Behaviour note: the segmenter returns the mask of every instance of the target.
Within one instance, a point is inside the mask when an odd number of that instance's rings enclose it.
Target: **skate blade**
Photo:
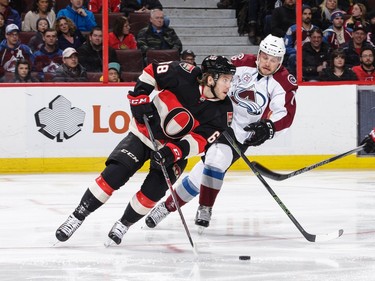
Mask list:
[[[206,228],[207,227],[199,226],[198,227],[198,234],[201,235],[202,235],[204,231]]]
[[[112,239],[108,239],[105,243],[104,241],[104,246],[107,248],[113,246],[111,245],[115,245],[115,243]]]
[[[59,244],[62,242],[58,240],[57,240],[51,245],[54,247]]]

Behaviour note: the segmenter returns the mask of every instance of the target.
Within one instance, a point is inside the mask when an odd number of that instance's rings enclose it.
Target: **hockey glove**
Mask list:
[[[136,120],[139,123],[144,124],[143,117],[145,114],[147,118],[150,119],[154,116],[155,112],[155,111],[148,95],[144,94],[144,95],[133,96],[134,93],[131,91],[129,91],[128,97],[130,104],[131,111],[133,116]]]
[[[375,127],[362,141],[360,144],[362,144],[360,145],[367,144],[364,147],[364,151],[367,153],[375,153]]]
[[[161,164],[164,164],[165,167],[167,167],[174,163],[182,158],[182,153],[181,149],[177,146],[171,143],[167,143],[165,146],[157,151],[152,152],[150,166],[155,169],[160,169]]]
[[[272,121],[268,119],[263,119],[259,121],[254,123],[250,124],[243,129],[246,131],[253,132],[244,142],[245,145],[250,146],[258,146],[262,144],[267,140],[272,139],[274,136],[275,130],[274,125]]]

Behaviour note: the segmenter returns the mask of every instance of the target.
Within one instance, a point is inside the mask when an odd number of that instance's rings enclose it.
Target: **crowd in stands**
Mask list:
[[[304,81],[374,80],[375,14],[375,0],[302,0],[302,11],[296,11],[296,0],[221,0],[216,4],[219,9],[236,9],[239,35],[248,35],[251,44],[257,45],[268,33],[283,38],[287,49],[283,63],[292,74],[296,75],[297,45],[296,41],[297,35],[296,12],[302,14],[302,72]],[[103,73],[103,31],[101,27],[101,14],[103,9],[101,0],[35,0],[31,1],[19,0],[0,0],[0,82],[69,81],[90,81],[91,73]],[[169,19],[164,13],[160,0],[109,0],[108,4],[110,30],[108,36],[108,81],[135,81],[145,65],[155,59],[152,50],[168,50],[161,59],[178,59],[196,65],[194,52],[190,50],[183,51],[183,45],[176,32],[169,24]],[[133,58],[138,57],[137,51],[141,53],[142,61],[140,68],[127,67],[127,61],[123,61],[123,51],[133,50]],[[96,81],[102,81],[104,77],[100,77]],[[23,76],[27,67],[28,74]]]

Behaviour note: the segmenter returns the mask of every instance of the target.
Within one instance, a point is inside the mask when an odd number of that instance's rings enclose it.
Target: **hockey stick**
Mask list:
[[[229,135],[227,131],[224,131],[223,134],[233,148],[238,154],[246,163],[266,188],[275,200],[284,211],[297,228],[306,239],[311,242],[317,242],[326,241],[340,237],[343,233],[343,230],[341,229],[336,232],[328,233],[330,234],[317,235],[311,234],[305,231],[303,227],[299,223],[280,199],[264,179],[261,174],[257,171],[252,163],[244,154],[237,145],[233,138]]]
[[[272,179],[277,181],[281,181],[289,178],[303,173],[324,165],[332,162],[339,159],[356,152],[363,150],[365,144],[362,145],[357,147],[351,150],[341,154],[335,156],[317,163],[300,169],[295,171],[288,174],[282,174],[274,172],[265,167],[259,163],[255,161],[252,161],[253,166],[264,176]]]
[[[193,249],[194,254],[197,256],[197,254],[191,235],[180,207],[178,203],[178,201],[174,191],[172,182],[171,181],[164,163],[161,162],[160,165],[167,185],[170,191],[173,200],[177,210],[179,214],[186,233],[188,237],[190,243]],[[158,149],[156,141],[154,137],[146,115],[143,115],[143,119],[145,124],[152,143],[155,150],[156,151],[158,151]]]

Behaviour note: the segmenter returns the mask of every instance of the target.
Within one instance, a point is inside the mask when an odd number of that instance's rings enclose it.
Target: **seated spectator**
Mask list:
[[[124,13],[126,17],[131,13],[133,12],[140,13],[149,13],[154,9],[158,9],[162,11],[163,7],[159,0],[121,0],[120,11]]]
[[[130,26],[127,18],[125,17],[118,17],[115,21],[113,27],[113,31],[109,33],[109,46],[113,48],[114,49],[135,49],[137,48],[137,44],[136,40],[134,36],[130,31]]]
[[[322,81],[351,81],[358,80],[357,76],[356,75],[349,67],[345,66],[345,53],[343,49],[339,48],[332,51],[330,58],[330,66],[326,68],[321,72],[320,79]]]
[[[101,13],[102,11],[102,0],[90,0],[89,3],[88,8],[91,12],[96,13]],[[120,0],[108,0],[108,11],[111,12],[116,13],[120,12]]]
[[[352,67],[360,64],[360,55],[361,49],[365,46],[369,45],[371,44],[366,41],[367,37],[366,28],[359,22],[358,21],[354,27],[352,34],[352,39],[351,39],[346,47],[344,47],[344,50],[346,54],[346,64],[348,67]]]
[[[361,3],[354,3],[351,10],[351,16],[346,20],[344,25],[345,25],[346,28],[352,29],[356,26],[354,25],[359,25],[359,24],[366,28],[365,29],[367,32],[368,30],[369,24],[366,20],[366,16],[367,10],[365,5]]]
[[[319,6],[315,13],[314,11],[313,14],[312,23],[317,26],[322,30],[329,28],[332,24],[331,16],[334,11],[338,10],[338,1],[336,0],[324,0]]]
[[[15,72],[15,67],[17,60],[23,58],[27,59],[30,63],[31,66],[34,61],[34,56],[31,50],[27,45],[20,43],[19,38],[19,27],[15,24],[11,24],[6,27],[5,36],[7,38],[0,43],[0,77],[3,76],[5,71],[10,72]]]
[[[297,25],[295,24],[290,26],[285,35],[284,40],[286,48],[286,52],[285,61],[287,68],[291,74],[296,75],[296,51],[297,47],[296,40],[297,36],[296,33],[297,29]],[[302,47],[305,42],[310,42],[310,33],[315,26],[311,23],[312,17],[312,12],[310,6],[303,5],[302,10]]]
[[[326,67],[329,60],[329,45],[323,41],[323,32],[318,28],[311,30],[310,41],[305,43],[302,48],[302,53],[303,79],[306,81],[319,81],[319,77],[322,70]]]
[[[31,38],[30,39],[27,45],[30,47],[33,53],[40,49],[41,45],[43,45],[44,41],[43,40],[43,35],[46,30],[50,28],[49,23],[49,21],[45,18],[39,18],[37,22],[37,29],[38,29],[35,35]]]
[[[369,30],[367,38],[367,40],[374,48],[375,46],[375,8],[369,15]]]
[[[352,30],[345,27],[344,26],[344,16],[345,12],[339,10],[334,12],[333,12],[331,17],[332,23],[330,27],[323,31],[324,40],[329,44],[330,44],[330,48],[333,49],[342,48],[346,46],[352,37],[351,32],[352,34]]]
[[[50,28],[54,25],[56,19],[56,15],[54,11],[52,10],[53,6],[53,1],[51,0],[34,0],[33,5],[31,10],[27,12],[24,18],[23,26],[22,30],[25,31],[38,31],[37,22],[40,18],[45,18],[48,22]]]
[[[47,29],[43,35],[43,39],[44,43],[38,51],[34,53],[35,57],[33,69],[39,73],[40,80],[44,80],[44,73],[55,73],[57,68],[62,64],[62,55],[63,51],[58,48],[57,39],[57,32],[53,29]]]
[[[56,71],[55,75],[52,81],[57,82],[86,82],[88,81],[86,69],[83,66],[79,64],[78,53],[74,48],[68,47],[63,52],[63,64],[58,67]]]
[[[59,49],[64,50],[68,47],[71,47],[77,49],[86,41],[86,39],[78,29],[77,29],[72,20],[64,16],[60,17],[56,20],[54,29],[57,31]]]
[[[284,0],[282,6],[274,9],[272,13],[271,24],[271,33],[275,36],[284,38],[285,35],[287,31],[290,26],[296,23],[296,11],[295,13],[296,5],[296,0]]]
[[[121,82],[121,75],[120,64],[116,62],[110,62],[108,66],[108,82],[112,83],[115,82]],[[103,75],[100,79],[100,81],[103,81]]]
[[[103,33],[100,27],[94,27],[89,35],[89,40],[78,49],[78,54],[79,60],[82,66],[85,67],[86,71],[91,72],[103,72],[103,45],[102,47],[103,39]],[[117,56],[115,50],[109,47],[108,60],[112,62],[117,62]]]
[[[152,49],[156,50],[171,49],[177,49],[179,53],[182,51],[182,44],[179,38],[173,28],[167,27],[164,26],[164,11],[157,9],[151,11],[150,18],[150,22],[148,26],[140,30],[137,37],[137,46],[142,52],[145,58],[146,56],[147,50]]]
[[[18,60],[17,60],[15,68],[15,78],[10,82],[21,83],[26,83],[35,82],[39,82],[39,80],[31,76],[31,68],[30,63],[28,60],[24,59],[20,59]]]
[[[353,72],[357,75],[358,79],[362,81],[375,81],[375,72],[374,61],[375,53],[374,48],[370,46],[366,46],[361,50],[360,59],[360,65],[352,67]]]
[[[9,4],[10,1],[8,0],[0,0],[0,13],[2,13],[4,15],[5,19],[5,26],[7,26],[11,24],[14,24],[18,26],[19,30],[21,30],[22,24],[22,20],[19,14],[16,10],[12,9],[10,5]]]
[[[196,56],[193,51],[192,51],[188,49],[186,50],[184,50],[181,54],[181,61],[184,61],[189,63],[195,66],[196,66],[195,58]]]
[[[0,13],[0,44],[5,38],[5,19],[4,14]]]
[[[71,4],[66,7],[65,9],[61,9],[57,14],[57,18],[60,18],[61,16],[65,16],[73,21],[78,30],[82,31],[80,32],[87,31],[91,31],[93,27],[97,26],[93,12],[90,11],[83,7],[83,1],[81,0],[71,0]]]

